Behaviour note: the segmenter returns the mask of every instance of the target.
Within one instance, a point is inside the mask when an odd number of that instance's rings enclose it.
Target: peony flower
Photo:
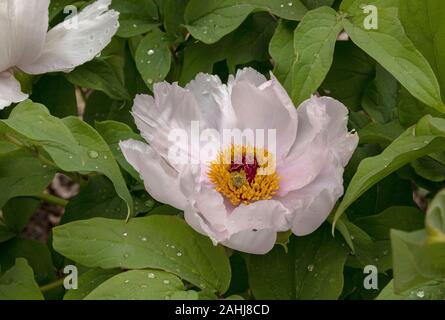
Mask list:
[[[139,173],[148,192],[157,200],[183,210],[187,223],[200,233],[232,249],[255,254],[264,254],[272,249],[276,241],[277,233],[290,230],[298,236],[310,234],[324,222],[343,192],[343,171],[358,144],[358,135],[347,130],[348,110],[344,105],[334,99],[325,97],[312,97],[296,109],[285,90],[272,74],[270,82],[261,74],[249,67],[238,72],[236,77],[230,76],[228,84],[224,85],[217,76],[200,74],[184,88],[175,84],[159,83],[154,86],[154,96],[140,95],[135,98],[133,112],[136,123],[142,135],[148,143],[132,140],[121,142],[120,147],[127,160]],[[256,142],[248,137],[242,145],[220,139],[223,131],[238,129],[243,132],[249,129],[254,132],[267,131],[275,132],[271,139],[256,148]],[[172,139],[172,132],[193,132],[187,139]],[[205,132],[204,137],[197,143],[193,133],[198,131]],[[240,157],[234,161],[236,152]]]
[[[29,74],[41,74],[51,72],[66,72],[92,59],[108,45],[119,26],[118,19],[119,14],[115,11],[107,10],[112,0],[99,0],[88,6],[77,15],[59,24],[48,31],[48,12],[49,0],[1,0],[0,8],[0,110],[8,106],[12,103],[17,103],[27,99],[27,95],[21,92],[20,84],[14,77],[13,70],[17,68]]]

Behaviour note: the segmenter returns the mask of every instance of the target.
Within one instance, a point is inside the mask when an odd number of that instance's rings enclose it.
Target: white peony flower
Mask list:
[[[324,222],[343,192],[343,171],[358,144],[358,136],[347,131],[348,110],[343,104],[331,98],[323,97],[312,97],[296,109],[285,90],[274,77],[269,81],[261,74],[247,67],[230,77],[227,85],[222,84],[217,76],[200,74],[183,89],[176,84],[159,83],[154,86],[154,96],[140,95],[135,98],[133,113],[137,126],[149,144],[133,140],[122,141],[120,146],[127,160],[140,174],[148,191],[156,200],[173,206],[184,211],[186,221],[197,231],[210,237],[213,241],[243,252],[263,254],[271,250],[276,242],[277,233],[292,229],[293,233],[300,236],[310,234]],[[276,141],[266,141],[262,149],[256,147],[256,142],[246,138],[241,148],[232,141],[218,141],[226,129],[276,130]],[[192,141],[195,136],[183,141],[172,139],[172,132],[196,132],[197,126],[195,121],[199,121],[199,130],[206,133],[206,138],[197,143]],[[172,150],[179,150],[179,154],[190,156],[191,161],[181,163],[172,157]],[[232,156],[236,149],[243,155],[241,162],[235,162]],[[209,152],[196,153],[196,148],[206,149],[218,148],[216,153]],[[260,169],[271,163],[274,170],[260,173]],[[255,159],[247,161],[247,150],[253,151]],[[231,162],[220,161],[227,155]],[[196,163],[196,154],[201,155]]]
[[[25,100],[28,96],[21,92],[20,83],[14,78],[13,69],[17,68],[29,74],[41,74],[51,72],[66,72],[92,59],[108,45],[119,26],[118,19],[119,13],[113,10],[107,10],[112,0],[99,0],[88,6],[77,15],[61,23],[48,31],[48,12],[49,0],[0,0],[0,110],[10,105]]]

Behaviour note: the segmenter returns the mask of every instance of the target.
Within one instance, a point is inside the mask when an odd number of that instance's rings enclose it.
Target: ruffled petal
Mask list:
[[[258,87],[260,76],[254,77],[251,72],[244,72],[241,77],[235,79],[231,92],[231,100],[237,121],[235,127],[242,131],[247,129],[252,131],[256,135],[256,130],[260,129],[264,130],[264,146],[276,155],[277,162],[287,155],[295,140],[298,124],[297,113],[288,95],[276,79],[264,82]],[[276,141],[269,141],[269,131],[275,132],[276,136]],[[250,75],[247,78],[246,74]]]
[[[0,4],[0,72],[22,63],[27,63],[33,61],[40,53],[43,47],[48,26],[48,12],[49,0],[28,0],[24,1],[10,0],[2,0]]]
[[[120,147],[126,159],[140,175],[144,183],[146,189],[151,196],[158,201],[172,206],[181,210],[185,209],[187,205],[187,200],[180,188],[180,174],[162,159],[156,151],[148,145],[142,142],[134,140],[128,140],[120,143]]]
[[[21,92],[21,88],[20,84],[14,77],[12,73],[8,72],[0,73],[0,110],[4,109],[13,103],[17,103],[26,100],[28,97],[28,95]]]
[[[329,156],[323,169],[314,181],[301,189],[291,192],[280,200],[290,208],[296,208],[294,214],[292,225],[292,229],[293,233],[299,236],[303,236],[311,233],[317,229],[327,218],[334,207],[337,201],[343,193],[343,177],[344,169],[338,161],[332,155]]]
[[[199,106],[201,117],[205,122],[207,128],[216,130],[220,132],[225,128],[232,128],[235,122],[233,109],[231,103],[227,86],[221,82],[220,78],[217,76],[200,73],[186,87],[194,96]]]
[[[98,0],[84,9],[79,14],[61,23],[52,29],[47,34],[45,44],[42,53],[33,61],[23,61],[17,66],[24,71],[30,74],[41,74],[49,72],[69,71],[77,66],[81,65],[97,56],[110,42],[119,27],[118,17],[119,13],[113,10],[108,10],[111,0]]]

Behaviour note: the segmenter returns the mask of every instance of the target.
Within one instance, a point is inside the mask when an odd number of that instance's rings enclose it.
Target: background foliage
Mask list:
[[[445,2],[441,0],[185,0],[113,0],[112,6],[120,12],[120,29],[108,47],[95,59],[66,74],[50,74],[33,77],[19,73],[22,85],[31,95],[31,100],[1,111],[0,125],[0,299],[218,299],[228,298],[287,299],[439,299],[445,298],[445,157]],[[213,246],[209,239],[194,232],[181,218],[182,212],[153,200],[146,192],[138,175],[125,161],[117,143],[128,138],[141,139],[129,112],[136,93],[150,93],[154,83],[163,80],[185,84],[199,72],[215,73],[225,81],[229,74],[244,66],[251,66],[267,75],[272,70],[298,105],[316,91],[342,101],[350,110],[350,128],[359,132],[360,144],[345,172],[345,195],[327,222],[313,234],[300,238],[283,234],[273,251],[263,256],[247,255]],[[49,202],[66,209],[59,227],[53,228],[47,244],[31,239],[22,232],[38,207]],[[61,172],[81,187],[79,194],[68,201],[43,193],[56,174]],[[80,270],[79,290],[63,291],[60,271],[68,264],[76,264]],[[50,11],[51,26],[64,19],[63,8],[70,3],[83,8],[89,1],[51,0]],[[363,267],[374,264],[379,269],[379,290],[364,290]],[[379,29],[366,31],[362,24],[366,16],[361,7],[373,3],[378,9]],[[336,41],[343,29],[350,35],[350,41]]]

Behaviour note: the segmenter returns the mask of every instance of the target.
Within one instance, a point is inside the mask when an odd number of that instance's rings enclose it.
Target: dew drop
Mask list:
[[[176,254],[178,257],[182,256],[182,254],[183,253],[179,252]]]
[[[293,6],[293,4],[294,3],[290,2],[289,1],[288,6]]]
[[[142,289],[147,288],[147,285],[141,285],[141,287]]]
[[[156,52],[152,49],[151,49],[147,51],[147,55],[149,55],[150,56],[154,54]]]
[[[388,250],[384,250],[383,253],[384,256],[388,255]]]
[[[148,276],[150,279],[154,279],[155,278],[155,274],[153,273],[149,273]]]
[[[312,272],[314,270],[314,266],[315,265],[311,264],[307,266],[307,270],[310,272]]]
[[[130,283],[129,282],[129,280],[128,279],[123,282],[126,284]]]
[[[420,298],[424,298],[425,296],[425,292],[421,290],[422,291],[418,291],[416,294],[416,296]]]
[[[153,82],[153,80],[151,79],[147,79],[147,82],[150,84],[154,83]]]
[[[128,253],[125,253],[124,256],[124,258],[128,258],[129,257]]]
[[[133,28],[137,28],[137,24],[133,24]]]
[[[169,246],[173,249],[175,249],[175,246],[173,245]]]
[[[284,6],[284,4],[281,4],[280,7],[283,8]]]
[[[167,285],[171,283],[170,282],[169,280],[163,280],[163,283]]]
[[[351,240],[354,240],[355,238],[352,234],[351,236]]]
[[[126,233],[125,231],[122,235],[125,237],[129,236],[128,235],[127,231]]]
[[[146,237],[142,237],[141,240],[145,242],[147,241],[147,238]]]
[[[99,155],[97,151],[93,150],[90,150],[88,153],[89,157],[93,159],[97,159]]]

